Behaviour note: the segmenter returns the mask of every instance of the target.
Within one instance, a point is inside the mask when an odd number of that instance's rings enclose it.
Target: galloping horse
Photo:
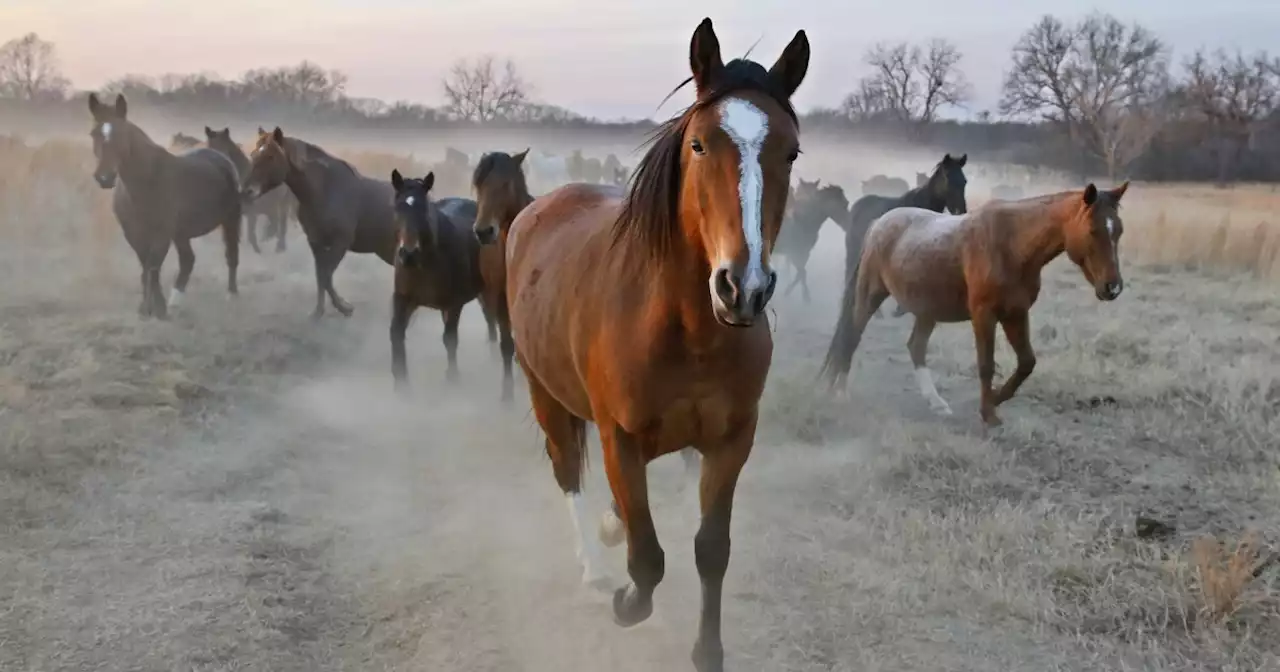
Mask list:
[[[251,168],[242,178],[242,195],[252,202],[284,183],[299,201],[298,218],[312,251],[315,262],[317,289],[316,303],[312,316],[317,319],[324,314],[324,299],[327,294],[334,308],[348,318],[353,312],[353,307],[338,294],[333,284],[333,274],[347,252],[373,253],[389,265],[393,265],[397,242],[393,203],[394,194],[390,183],[365,177],[347,162],[331,155],[317,146],[293,137],[286,137],[279,126],[272,133],[260,132],[251,156]]]
[[[262,253],[257,238],[257,221],[260,215],[267,219],[267,233],[276,237],[276,252],[280,253],[286,251],[286,235],[288,216],[296,206],[296,201],[286,189],[277,189],[265,195],[243,208],[248,240],[255,253]],[[249,172],[250,162],[245,152],[230,136],[229,127],[218,131],[206,126],[205,131],[208,147],[226,155],[236,167],[239,175],[244,176]]]
[[[491,152],[484,155],[477,164],[472,177],[472,185],[476,193],[478,212],[474,225],[474,236],[482,246],[479,260],[484,289],[485,305],[491,308],[500,333],[499,346],[503,364],[502,401],[513,400],[513,362],[515,346],[512,340],[508,303],[506,265],[508,232],[511,225],[521,211],[534,200],[529,192],[523,170],[523,163],[528,153],[527,149],[514,155],[501,152]]]
[[[87,99],[94,123],[91,133],[96,164],[93,176],[102,189],[113,189],[113,212],[142,267],[140,316],[164,319],[184,294],[196,259],[190,241],[222,227],[228,273],[227,290],[232,296],[238,293],[237,276],[241,214],[237,170],[226,156],[209,148],[197,148],[176,156],[151,140],[143,130],[127,119],[127,101],[121,93],[113,106],[103,105],[94,93]],[[176,248],[180,267],[167,304],[164,298],[159,275],[171,244]]]
[[[986,427],[1000,424],[994,408],[1011,398],[1031,373],[1036,362],[1030,339],[1029,310],[1039,296],[1042,268],[1064,251],[1083,273],[1100,301],[1116,300],[1123,288],[1117,248],[1124,228],[1117,208],[1130,183],[1126,182],[1111,191],[1100,191],[1091,183],[1085,189],[1008,202],[993,202],[965,215],[947,215],[912,207],[897,208],[878,219],[868,233],[861,257],[846,285],[839,320],[822,370],[832,387],[843,389],[854,353],[871,315],[885,298],[892,295],[916,317],[908,345],[920,390],[935,411],[948,416],[952,411],[936,390],[926,360],[928,341],[937,323],[972,321],[981,387],[980,415]],[[1017,356],[1016,370],[998,391],[993,391],[995,328],[999,323]]]
[[[822,225],[830,218],[843,228],[848,225],[849,202],[840,186],[829,184],[819,188],[820,179],[810,184],[801,179],[795,193],[794,205],[779,235],[774,253],[785,257],[794,270],[794,276],[783,293],[787,297],[799,284],[805,304],[810,302],[810,293],[807,284],[806,266],[810,255],[817,242]]]
[[[965,193],[967,181],[963,168],[967,161],[967,154],[955,159],[950,154],[946,154],[923,185],[910,190],[897,197],[868,195],[858,199],[852,206],[848,225],[845,230],[846,264],[846,280],[859,259],[867,229],[878,217],[897,207],[919,207],[941,213],[945,208],[953,214],[963,214],[968,210]],[[894,317],[905,314],[905,309],[900,303]]]
[[[735,487],[754,442],[759,401],[771,363],[772,341],[765,309],[778,281],[768,261],[784,215],[791,167],[799,152],[798,123],[789,99],[805,78],[811,48],[800,30],[770,70],[743,58],[724,63],[710,19],[704,19],[691,37],[690,64],[697,97],[688,109],[659,128],[626,193],[615,186],[571,184],[540,197],[519,213],[508,234],[508,294],[517,355],[528,380],[533,410],[544,433],[555,476],[569,503],[586,582],[598,580],[598,548],[587,533],[581,487],[588,421],[597,424],[614,505],[601,523],[600,540],[613,546],[625,530],[631,584],[614,592],[614,620],[625,628],[645,620],[653,611],[653,591],[664,575],[664,556],[649,510],[646,464],[662,455],[691,446],[703,455],[700,489],[702,521],[693,546],[702,586],[702,611],[692,659],[698,671],[722,670],[721,609],[723,581],[730,554],[729,529]]]
[[[458,330],[463,309],[467,303],[479,297],[483,286],[479,261],[479,244],[472,232],[477,203],[469,199],[449,198],[435,202],[430,199],[435,174],[429,173],[422,179],[405,179],[394,169],[391,176],[398,241],[395,269],[390,333],[393,377],[397,388],[403,390],[408,386],[405,346],[406,331],[415,308],[424,306],[441,311],[444,322],[443,340],[448,360],[445,379],[454,383],[458,378],[457,358]]]

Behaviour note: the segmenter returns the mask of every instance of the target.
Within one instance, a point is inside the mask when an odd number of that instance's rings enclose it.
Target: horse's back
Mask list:
[[[478,215],[478,205],[475,200],[461,197],[449,197],[438,200],[436,204],[440,211],[453,221],[468,227],[472,227]]]
[[[533,259],[558,250],[568,252],[608,232],[620,209],[624,192],[622,188],[614,185],[586,183],[571,183],[557,188],[537,198],[518,214],[509,229],[507,244],[508,266],[513,267],[527,257]]]

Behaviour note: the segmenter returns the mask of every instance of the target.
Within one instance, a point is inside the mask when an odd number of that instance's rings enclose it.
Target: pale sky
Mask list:
[[[667,116],[689,98],[677,96],[655,115],[655,108],[668,91],[688,74],[688,40],[703,16],[712,17],[727,61],[760,40],[750,57],[769,66],[797,29],[806,29],[813,49],[808,77],[796,97],[798,108],[837,104],[865,71],[860,55],[875,42],[948,37],[964,52],[963,67],[976,92],[971,110],[994,109],[1011,47],[1020,33],[1046,12],[1073,20],[1096,5],[1055,0],[702,0],[278,0],[199,0],[3,0],[0,4],[0,43],[32,30],[57,44],[65,72],[79,88],[89,88],[126,73],[157,74],[203,71],[233,78],[248,68],[292,64],[306,58],[349,74],[349,95],[440,104],[442,78],[455,58],[487,54],[512,58],[533,86],[536,99],[600,118]],[[1100,8],[1126,21],[1137,20],[1161,35],[1181,55],[1199,46],[1280,50],[1280,0],[1114,0]]]

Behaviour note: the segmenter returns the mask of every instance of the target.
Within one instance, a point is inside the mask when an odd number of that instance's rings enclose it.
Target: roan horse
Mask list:
[[[785,210],[791,167],[799,152],[798,123],[789,99],[804,79],[810,55],[808,39],[800,30],[770,70],[743,58],[724,63],[710,19],[704,19],[691,37],[690,66],[698,97],[688,109],[659,128],[626,193],[614,186],[571,184],[538,198],[518,215],[508,234],[508,294],[517,354],[528,381],[533,410],[544,432],[555,478],[567,497],[586,582],[598,580],[598,548],[587,533],[580,481],[586,449],[586,421],[597,424],[614,505],[601,522],[600,540],[613,546],[625,530],[631,584],[614,592],[615,622],[629,627],[651,616],[653,591],[664,576],[664,555],[649,511],[646,464],[662,455],[691,446],[703,455],[700,489],[702,520],[693,545],[702,586],[702,611],[692,659],[698,671],[723,670],[721,619],[722,586],[730,551],[729,530],[734,490],[754,442],[759,401],[770,366],[773,345],[765,309],[778,281],[768,262]]]
[[[243,208],[248,241],[255,252],[260,254],[261,250],[257,238],[257,221],[260,215],[268,220],[267,234],[276,236],[276,253],[286,251],[286,233],[288,216],[296,201],[287,189],[276,189],[264,195]],[[241,147],[232,139],[228,127],[218,131],[206,126],[204,130],[207,138],[207,146],[226,155],[236,167],[240,176],[247,175],[250,169],[250,161]],[[259,133],[265,132],[260,128]]]
[[[872,195],[863,196],[854,203],[850,211],[849,224],[845,229],[846,265],[846,280],[859,259],[867,230],[878,217],[897,207],[917,207],[939,212],[947,210],[954,214],[962,214],[967,211],[966,192],[967,179],[962,169],[967,162],[967,154],[956,158],[946,153],[924,184],[895,197]],[[905,310],[900,303],[895,316],[905,315]]]
[[[365,177],[347,162],[331,155],[317,146],[293,137],[286,137],[279,126],[270,133],[260,132],[251,156],[251,168],[242,178],[242,194],[247,201],[254,201],[284,183],[298,200],[298,220],[311,248],[315,262],[317,293],[313,317],[319,319],[324,313],[324,299],[327,294],[334,308],[348,318],[353,312],[353,307],[338,294],[333,284],[333,274],[347,252],[375,254],[389,265],[393,265],[397,246],[395,218],[393,214],[393,190],[389,182]]]
[[[94,123],[91,133],[96,164],[93,176],[102,189],[114,189],[112,207],[127,240],[142,264],[140,316],[165,319],[185,291],[196,259],[190,241],[222,227],[228,272],[227,291],[233,295],[238,294],[237,275],[241,211],[236,168],[226,156],[209,148],[197,148],[176,156],[150,139],[144,131],[127,119],[127,101],[118,94],[114,106],[103,105],[94,93],[87,99]],[[160,272],[171,244],[178,250],[179,270],[167,305],[160,282]]]
[[[390,332],[393,377],[397,388],[403,390],[408,386],[405,346],[406,331],[415,308],[426,306],[441,311],[444,323],[443,341],[448,359],[446,378],[451,383],[458,379],[457,355],[458,329],[463,309],[466,304],[479,297],[484,307],[481,291],[483,283],[479,261],[480,246],[472,232],[477,204],[469,199],[449,198],[435,202],[430,199],[435,174],[429,173],[422,179],[404,179],[397,169],[391,173],[398,244],[396,256]]]
[[[829,218],[843,228],[848,225],[849,202],[840,186],[829,184],[819,188],[820,179],[808,184],[801,178],[795,193],[795,200],[785,224],[781,230],[773,254],[783,255],[793,268],[794,276],[783,293],[787,297],[799,284],[805,304],[810,300],[806,269],[808,259],[817,242],[822,225]]]
[[[1001,424],[994,409],[1011,398],[1032,372],[1036,362],[1030,339],[1029,311],[1040,293],[1042,268],[1064,251],[1081,270],[1100,300],[1114,301],[1124,288],[1117,255],[1123,227],[1118,208],[1129,182],[1112,190],[1100,191],[1091,183],[1082,191],[1063,192],[1019,201],[993,202],[965,215],[948,215],[913,207],[897,208],[875,221],[854,273],[847,281],[839,320],[822,370],[830,385],[843,391],[853,355],[872,313],[886,297],[892,295],[916,317],[908,345],[920,390],[935,411],[949,415],[952,411],[936,390],[926,360],[928,341],[937,323],[972,321],[981,387],[980,414],[985,427]],[[998,391],[993,391],[995,329],[999,323],[1017,356],[1016,370]]]

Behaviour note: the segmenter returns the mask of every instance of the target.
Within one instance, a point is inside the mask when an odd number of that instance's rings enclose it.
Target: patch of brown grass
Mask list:
[[[1203,536],[1196,539],[1191,546],[1192,559],[1195,566],[1199,593],[1203,601],[1203,610],[1211,620],[1219,622],[1226,620],[1237,614],[1249,597],[1247,591],[1257,578],[1280,557],[1274,554],[1261,561],[1260,536],[1253,530],[1243,536],[1232,552],[1226,553],[1222,542],[1211,536]]]

